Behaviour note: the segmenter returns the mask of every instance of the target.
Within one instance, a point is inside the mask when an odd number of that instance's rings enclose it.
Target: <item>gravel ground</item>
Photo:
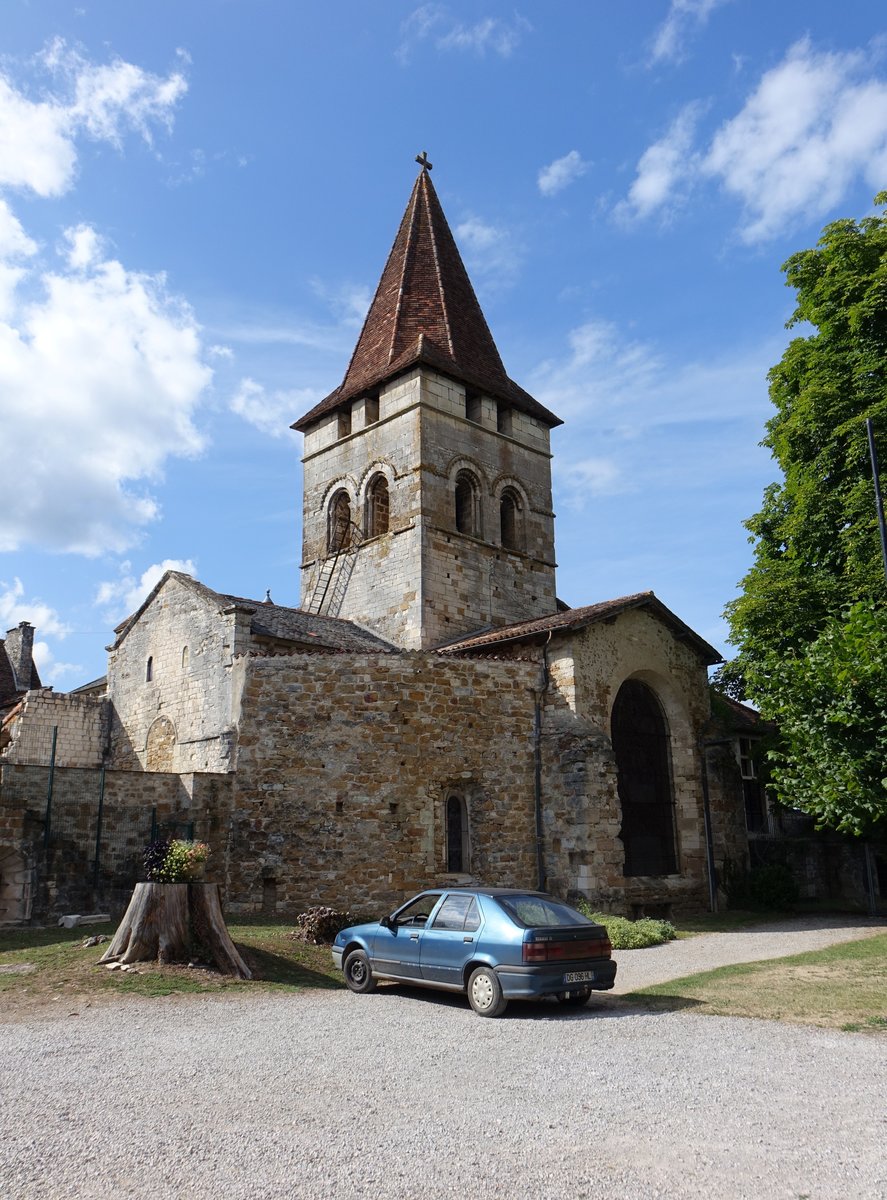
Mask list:
[[[392,1200],[482,1196],[603,1200],[764,1197],[777,1199],[887,1198],[887,1042],[870,1037],[681,1012],[647,1015],[594,996],[587,1009],[567,1013],[553,1004],[514,1004],[499,1021],[476,1018],[461,997],[386,987],[369,997],[334,991],[141,1000],[0,1027],[0,1189],[4,1198],[178,1197],[277,1198],[371,1197]]]

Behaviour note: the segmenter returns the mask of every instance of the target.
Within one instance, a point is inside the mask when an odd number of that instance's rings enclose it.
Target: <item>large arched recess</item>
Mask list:
[[[669,731],[664,713],[654,692],[641,680],[634,678],[622,683],[612,710],[611,733],[618,774],[617,783],[622,815],[621,837],[625,850],[624,874],[628,876],[673,874],[677,869],[674,822],[674,810]]]

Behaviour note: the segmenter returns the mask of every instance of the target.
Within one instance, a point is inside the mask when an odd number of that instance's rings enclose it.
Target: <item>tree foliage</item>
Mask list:
[[[887,597],[864,420],[872,419],[876,444],[887,453],[887,216],[883,212],[860,220],[839,220],[826,227],[816,247],[793,255],[783,266],[787,285],[796,289],[797,304],[788,326],[801,329],[769,376],[774,411],[763,444],[770,448],[783,477],[766,489],[761,510],[745,523],[754,544],[754,561],[727,613],[737,657],[723,670],[721,683],[737,698],[748,696],[783,727],[787,749],[781,764],[779,789],[782,800],[843,828],[859,828],[865,806],[857,789],[876,786],[882,815],[887,813],[882,789],[860,758],[857,782],[851,787],[848,758],[839,754],[840,730],[849,756],[861,751],[853,720],[859,720],[874,735],[874,709],[853,690],[871,669],[887,669],[883,638],[868,645],[856,635],[866,613],[877,624]],[[850,816],[845,820],[837,795],[819,805],[815,794],[832,754],[841,765]],[[806,735],[820,737],[810,772],[794,756],[802,753],[806,708],[813,704],[841,719],[825,726],[811,715]],[[887,205],[886,191],[874,200],[880,209]],[[881,724],[887,723],[887,709],[881,708]]]

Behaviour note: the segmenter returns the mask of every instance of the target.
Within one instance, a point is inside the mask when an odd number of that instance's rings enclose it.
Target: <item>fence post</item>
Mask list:
[[[101,836],[102,830],[105,784],[105,767],[102,765],[100,776],[100,786],[96,829],[95,850],[93,870],[93,892],[97,891],[99,883]]]
[[[45,811],[44,834],[44,848],[48,847],[51,834],[51,816],[57,741],[58,726],[52,726],[52,734],[51,753],[50,757],[46,807]]]

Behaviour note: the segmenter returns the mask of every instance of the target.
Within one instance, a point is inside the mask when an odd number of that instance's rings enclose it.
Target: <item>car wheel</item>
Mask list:
[[[567,1006],[573,1006],[577,1007],[585,1005],[589,999],[591,994],[591,989],[586,988],[577,991],[563,992],[557,994],[557,998],[560,1004]]]
[[[368,957],[363,950],[354,950],[345,959],[343,971],[346,985],[352,992],[364,994],[375,990],[377,984],[372,974]]]
[[[501,1015],[506,1009],[508,1002],[502,993],[501,985],[494,970],[489,967],[480,967],[472,972],[468,984],[468,997],[470,1005],[476,1014],[487,1017],[495,1017]]]

